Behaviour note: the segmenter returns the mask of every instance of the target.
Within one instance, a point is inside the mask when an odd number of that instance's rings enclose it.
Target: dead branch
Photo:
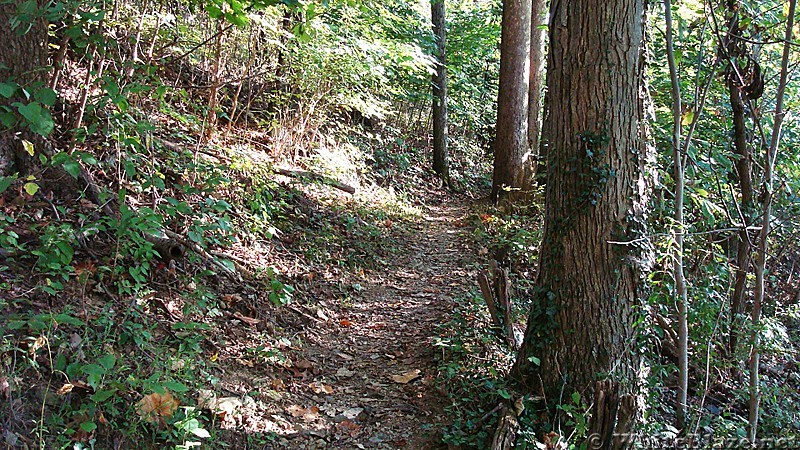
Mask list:
[[[356,192],[356,188],[325,176],[323,175],[308,171],[288,170],[289,169],[276,168],[274,172],[288,177],[298,179],[307,179],[320,182],[343,191],[350,194],[354,194]]]

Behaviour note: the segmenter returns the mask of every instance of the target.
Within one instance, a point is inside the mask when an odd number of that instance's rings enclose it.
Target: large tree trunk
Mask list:
[[[431,5],[433,31],[437,41],[437,63],[436,73],[433,78],[433,170],[441,177],[445,184],[449,184],[449,167],[447,141],[448,114],[447,109],[447,80],[446,57],[446,35],[445,0],[432,0]]]
[[[14,81],[24,87],[29,87],[36,82],[44,82],[47,78],[47,23],[43,17],[33,19],[30,23],[25,21],[13,29],[11,19],[18,16],[17,7],[25,3],[21,0],[14,0],[9,3],[0,3],[0,34],[2,41],[0,48],[0,81]],[[0,134],[0,176],[16,172],[27,173],[32,160],[23,149],[21,138],[33,142],[36,148],[42,141],[41,137],[24,130],[20,136],[16,133],[22,130],[10,130]],[[14,102],[25,100],[16,98],[6,99],[0,96],[0,103],[9,106]]]
[[[643,48],[644,0],[552,0],[547,81],[549,110],[543,125],[543,138],[549,147],[545,212],[545,226],[534,306],[529,317],[524,343],[510,375],[532,388],[541,388],[550,402],[565,402],[561,396],[579,392],[586,403],[590,403],[600,377],[608,380],[602,387],[604,393],[635,409],[627,412],[611,401],[605,411],[595,413],[608,426],[601,430],[604,437],[623,432],[637,412],[630,396],[636,395],[640,362],[637,352],[635,324],[641,313],[643,276],[651,262],[650,248],[644,238],[647,192],[644,169],[651,155],[644,109],[647,94],[643,76],[644,66]]]
[[[546,0],[531,0],[531,36],[528,112],[528,141],[531,155],[526,166],[526,180],[531,181],[537,169],[537,161],[540,154],[539,147],[541,127],[541,116],[543,99],[542,88],[544,78],[545,56],[545,29],[542,25],[546,25]]]
[[[525,166],[530,154],[528,147],[527,129],[528,125],[528,94],[529,60],[531,25],[531,0],[503,0],[503,11],[501,45],[501,54],[495,148],[495,155],[492,190],[491,196],[496,201],[508,193],[525,188],[527,184]]]

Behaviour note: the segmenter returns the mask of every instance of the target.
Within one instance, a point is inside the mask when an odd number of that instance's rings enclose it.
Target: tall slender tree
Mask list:
[[[433,77],[433,169],[442,179],[445,184],[449,184],[449,160],[447,140],[448,135],[447,88],[446,43],[446,31],[445,0],[431,0],[432,25],[434,34],[436,38],[437,60],[436,72]]]
[[[676,408],[677,428],[684,429],[686,418],[688,383],[688,303],[687,288],[684,267],[684,236],[685,160],[681,151],[682,125],[682,108],[680,82],[675,55],[673,37],[672,0],[664,0],[665,22],[666,27],[665,34],[666,48],[672,91],[672,129],[673,163],[675,187],[674,242],[673,274],[674,278],[678,321],[678,383],[676,391]]]
[[[530,156],[528,141],[528,110],[531,22],[531,0],[504,0],[501,39],[501,54],[496,132],[493,178],[491,197],[496,201],[508,193],[525,188],[527,183],[525,167]]]
[[[760,402],[761,394],[759,372],[761,352],[761,318],[765,295],[766,274],[767,268],[766,263],[769,250],[769,240],[771,231],[772,211],[774,199],[774,171],[783,124],[786,113],[784,106],[785,95],[789,76],[789,63],[794,29],[797,0],[789,0],[786,26],[784,35],[780,74],[777,89],[771,137],[763,160],[764,172],[762,187],[762,206],[761,229],[757,236],[755,260],[756,280],[751,315],[751,344],[749,360],[749,403],[748,436],[751,445],[755,445],[760,415]]]
[[[533,389],[540,389],[550,401],[564,403],[563,395],[580,394],[587,404],[594,403],[592,429],[602,440],[604,449],[628,446],[616,433],[627,433],[637,413],[635,399],[641,363],[636,350],[636,327],[643,298],[642,281],[651,261],[650,249],[644,236],[647,186],[644,169],[652,154],[643,107],[647,97],[644,79],[644,0],[552,0],[550,8],[550,34],[547,67],[548,112],[543,123],[543,138],[548,146],[548,161],[544,232],[534,306],[529,316],[525,339],[510,375]]]
[[[531,155],[526,168],[530,173],[526,174],[526,179],[531,180],[536,169],[536,160],[540,155],[539,143],[540,141],[542,105],[543,101],[542,88],[544,78],[545,58],[545,42],[546,8],[547,4],[546,0],[531,0],[531,23],[529,93],[528,108],[528,141]]]

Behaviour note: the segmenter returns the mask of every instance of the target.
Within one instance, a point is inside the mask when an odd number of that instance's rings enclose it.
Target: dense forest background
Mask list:
[[[580,85],[550,91],[564,66],[593,66],[590,55],[554,60],[555,22],[568,23],[562,1],[552,1],[553,18],[542,1],[456,0],[429,2],[354,0],[0,1],[0,381],[0,437],[7,448],[508,448],[613,448],[609,441],[592,447],[602,412],[600,389],[531,387],[531,374],[547,379],[558,349],[543,322],[569,319],[570,309],[549,308],[557,293],[542,290],[541,253],[553,258],[544,224],[561,183],[555,134],[570,88],[580,111]],[[765,443],[776,448],[795,448],[800,430],[800,368],[796,335],[800,326],[800,132],[794,114],[800,98],[795,1],[667,0],[646,6],[639,98],[648,134],[641,164],[648,200],[639,237],[609,228],[614,245],[645,247],[650,256],[623,265],[647,267],[630,316],[633,336],[620,351],[636,355],[635,444],[703,445]],[[359,335],[353,305],[383,289],[377,279],[401,280],[408,253],[437,252],[451,230],[460,250],[427,260],[428,276],[453,286],[438,306],[395,317],[393,324],[430,351],[415,362],[422,368],[390,379],[420,403],[395,410],[426,423],[393,423],[363,404],[326,408],[333,394],[356,396],[332,381],[352,377],[308,356],[318,326],[335,327],[316,334]],[[580,210],[599,210],[619,173],[604,150],[610,136],[583,132],[578,166]],[[393,362],[411,351],[383,334],[377,352]],[[418,283],[403,299],[424,299],[442,292]],[[453,230],[423,225],[435,209]],[[330,357],[361,358],[354,348],[331,348]],[[403,438],[387,438],[382,427],[407,431]],[[519,7],[527,12],[527,27],[516,19]],[[546,225],[552,229],[573,226],[563,220]],[[497,442],[510,425],[514,439]]]

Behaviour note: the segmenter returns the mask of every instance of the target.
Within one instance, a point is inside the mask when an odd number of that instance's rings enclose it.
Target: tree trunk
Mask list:
[[[634,326],[641,313],[643,278],[653,259],[645,235],[648,184],[644,175],[652,154],[644,109],[647,94],[644,79],[644,0],[610,0],[602,3],[589,0],[552,0],[550,11],[550,47],[547,64],[548,111],[543,124],[543,139],[549,144],[544,233],[534,305],[529,316],[525,339],[510,375],[531,388],[540,387],[550,402],[563,403],[562,394],[581,393],[584,402],[590,403],[599,376],[613,382],[604,386],[606,393],[633,407],[623,418],[613,404],[602,413],[604,422],[615,430],[603,430],[604,435],[626,432],[636,414],[632,396],[637,394],[640,359],[636,350],[637,331]]]
[[[9,3],[0,3],[0,34],[2,41],[0,48],[0,81],[14,81],[23,87],[30,88],[34,83],[47,81],[48,25],[44,17],[34,18],[31,23],[24,22],[13,28],[11,19],[18,15],[17,8],[26,2],[19,0],[13,0]],[[24,151],[20,138],[31,141],[37,149],[43,141],[42,137],[30,132],[17,129],[0,133],[0,175],[7,175],[15,172],[28,173],[34,160]],[[0,105],[11,107],[12,103],[26,100],[13,97],[8,100],[0,96]],[[21,130],[23,135],[16,135]]]
[[[531,26],[529,92],[528,109],[528,142],[531,156],[527,162],[525,180],[531,182],[537,170],[537,163],[540,153],[539,147],[541,127],[542,93],[542,88],[544,76],[545,57],[545,29],[542,25],[546,25],[546,0],[531,0]]]
[[[447,88],[446,41],[445,0],[432,0],[431,5],[433,31],[437,42],[437,52],[436,56],[438,61],[436,72],[433,78],[433,169],[442,179],[445,184],[449,184],[449,164],[447,140],[448,135]]]
[[[495,156],[491,197],[496,201],[510,193],[524,188],[526,184],[525,175],[525,166],[529,156],[527,131],[528,123],[529,58],[531,29],[531,0],[504,0],[503,7],[497,125],[496,126]],[[512,194],[511,201],[516,196]]]
[[[766,261],[769,248],[769,235],[771,231],[771,216],[773,200],[774,169],[782,128],[783,121],[786,113],[784,109],[784,97],[788,81],[789,63],[794,25],[794,18],[796,10],[796,0],[790,0],[785,33],[779,82],[777,90],[773,124],[770,142],[764,158],[763,202],[762,225],[758,237],[755,261],[756,269],[756,277],[755,292],[751,314],[751,346],[749,362],[749,401],[748,438],[751,445],[755,445],[760,414],[759,406],[760,402],[760,390],[759,371],[761,350],[760,345],[760,332],[762,308],[765,294]]]
[[[743,317],[748,274],[751,266],[751,241],[748,230],[752,220],[754,192],[752,177],[752,157],[747,137],[746,112],[746,98],[741,90],[745,87],[739,78],[738,70],[732,66],[737,63],[737,58],[746,56],[747,51],[745,42],[734,40],[743,36],[738,24],[738,8],[734,8],[735,4],[729,4],[729,11],[731,15],[728,31],[730,38],[723,41],[723,52],[731,58],[726,74],[734,130],[733,137],[733,149],[737,156],[735,163],[740,195],[739,211],[740,229],[738,235],[732,238],[737,240],[736,245],[737,251],[736,260],[734,290],[731,296],[731,307],[729,347],[732,356],[735,352],[739,337],[739,331],[744,323]],[[735,54],[730,54],[732,50]]]
[[[688,298],[684,267],[684,239],[685,227],[684,222],[685,158],[681,152],[682,118],[682,108],[680,84],[673,43],[672,0],[664,0],[666,35],[666,49],[671,83],[673,132],[672,140],[673,148],[673,161],[675,188],[675,222],[673,227],[674,243],[673,273],[674,277],[678,322],[677,345],[678,355],[678,384],[676,390],[676,403],[675,407],[677,422],[677,428],[683,430],[685,426],[687,417],[688,373],[689,364],[688,359]]]
[[[212,85],[209,92],[207,121],[206,122],[206,129],[204,132],[204,137],[207,141],[212,138],[217,124],[217,115],[216,111],[218,103],[218,93],[221,85],[222,51],[222,47],[225,29],[224,28],[224,19],[220,17],[217,21],[217,33],[214,48],[214,57],[212,69]]]

